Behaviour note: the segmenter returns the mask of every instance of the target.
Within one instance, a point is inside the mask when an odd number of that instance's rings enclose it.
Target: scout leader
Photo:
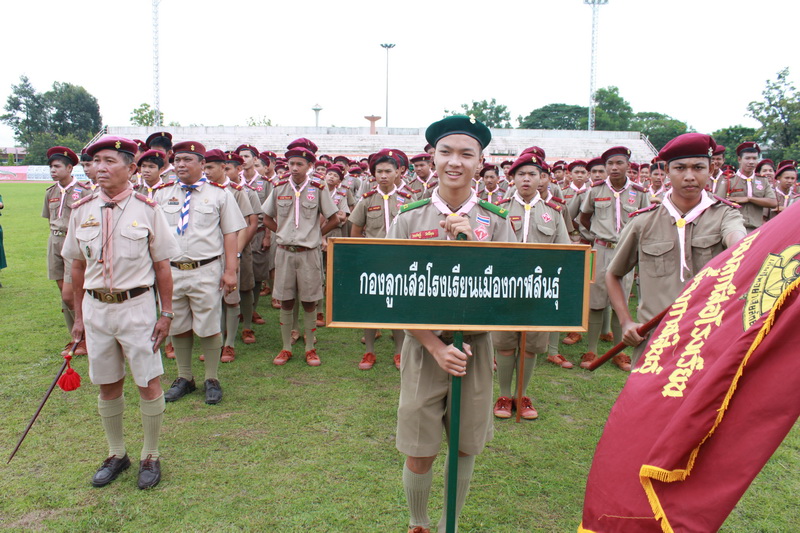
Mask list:
[[[376,239],[385,238],[392,223],[402,207],[410,202],[412,198],[411,194],[399,190],[397,186],[400,176],[400,164],[394,150],[382,149],[370,158],[370,170],[377,181],[377,188],[364,194],[350,215],[351,237],[363,237]],[[376,359],[374,346],[376,335],[376,329],[364,329],[364,338],[366,349],[358,368],[367,371],[374,366]],[[401,330],[392,330],[395,345],[394,356],[394,364],[399,370],[401,363],[401,349],[405,333]]]
[[[604,180],[594,182],[590,191],[586,194],[581,208],[580,223],[593,234],[597,259],[597,271],[596,282],[590,286],[590,305],[588,339],[588,350],[582,357],[581,368],[587,368],[596,357],[597,345],[601,332],[603,319],[603,311],[610,303],[605,283],[605,272],[614,255],[620,233],[629,220],[629,214],[649,205],[646,190],[640,185],[633,182],[626,176],[631,154],[628,148],[621,146],[609,148],[602,156],[608,177]],[[610,321],[615,343],[622,342],[622,333],[619,318],[615,314]],[[612,360],[619,368],[626,371],[630,370],[629,357],[625,354],[619,354]],[[633,271],[622,280],[627,300],[633,281]]]
[[[160,380],[163,370],[159,347],[167,335],[172,317],[172,279],[168,260],[179,250],[160,207],[144,195],[134,192],[129,181],[137,168],[134,162],[135,142],[120,137],[105,137],[88,148],[97,174],[99,190],[76,203],[63,253],[72,260],[76,311],[73,338],[77,340],[85,335],[89,354],[89,372],[92,383],[99,385],[98,409],[109,446],[109,454],[91,480],[95,487],[104,487],[130,466],[123,435],[125,359],[139,391],[144,440],[141,452],[138,485],[140,489],[152,488],[160,482],[161,472],[158,444],[165,404]],[[159,318],[153,291],[155,281],[161,310]]]
[[[506,194],[508,183],[505,181],[500,182],[499,173],[499,169],[496,165],[490,164],[484,164],[480,172],[480,176],[482,179],[482,185],[478,191],[478,195],[481,199],[497,205],[502,201]]]
[[[71,149],[61,146],[49,148],[47,155],[51,177],[56,183],[46,190],[42,213],[42,217],[48,219],[49,223],[48,245],[47,250],[48,279],[56,281],[61,297],[61,308],[67,328],[71,333],[73,327],[74,318],[73,303],[73,291],[71,273],[71,260],[62,256],[62,249],[64,245],[73,204],[92,192],[72,176],[72,170],[79,162],[79,158]],[[75,355],[86,355],[86,344],[82,340],[75,350]],[[72,344],[68,343],[61,355],[66,355]]]
[[[427,508],[432,482],[432,465],[440,449],[443,431],[449,423],[448,399],[451,375],[462,377],[463,402],[469,402],[470,408],[461,411],[460,443],[457,478],[457,516],[466,499],[475,459],[493,435],[492,412],[493,348],[489,332],[477,332],[464,336],[464,351],[456,349],[452,343],[452,332],[416,330],[406,332],[401,359],[401,388],[398,411],[396,448],[406,456],[403,472],[403,481],[410,514],[409,532],[428,532],[430,527]],[[483,164],[482,152],[491,140],[491,131],[473,117],[455,115],[438,121],[426,129],[426,139],[435,149],[434,160],[440,182],[430,198],[404,206],[389,230],[388,239],[454,239],[463,232],[468,240],[513,242],[515,238],[505,210],[479,199],[471,187],[473,177]],[[438,530],[444,531],[447,512],[444,508]]]
[[[200,142],[187,141],[174,144],[174,167],[178,180],[157,190],[155,200],[163,209],[179,249],[170,259],[174,284],[173,299],[174,319],[170,329],[179,375],[165,395],[166,402],[175,401],[196,390],[192,366],[192,350],[195,334],[199,337],[205,360],[205,403],[216,404],[222,400],[222,389],[218,378],[219,356],[222,347],[220,293],[226,295],[237,290],[237,272],[238,266],[237,233],[245,227],[245,222],[230,192],[209,182],[203,174],[206,150]]]
[[[543,172],[547,165],[536,155],[530,153],[521,155],[509,169],[509,173],[514,179],[516,190],[511,198],[504,200],[501,206],[508,210],[508,219],[512,224],[517,241],[524,243],[545,243],[570,244],[568,232],[561,214],[561,205],[546,201],[540,196],[539,187],[542,182],[549,183],[549,175]],[[525,394],[535,365],[532,360],[536,355],[546,350],[550,333],[546,332],[527,332],[524,354],[519,355],[531,360],[525,365],[524,376],[517,375],[517,382],[522,381],[523,397],[515,398],[512,393],[512,384],[514,372],[517,367],[517,349],[520,345],[521,333],[512,331],[492,332],[493,344],[497,351],[497,373],[501,396],[496,400],[493,412],[496,418],[510,418],[514,407],[520,412],[522,418],[529,420],[539,418],[530,398]],[[569,368],[573,365],[559,355],[552,360],[555,364]]]
[[[736,150],[739,168],[734,177],[730,178],[727,199],[742,206],[741,213],[744,218],[744,225],[748,233],[752,232],[763,224],[763,208],[774,209],[777,205],[776,195],[768,179],[755,176],[755,171],[761,151],[759,145],[754,142],[746,142],[739,145]]]
[[[672,139],[659,153],[659,158],[666,162],[666,168],[672,187],[665,195],[663,201],[636,212],[621,234],[613,260],[608,266],[605,278],[609,296],[623,329],[623,342],[634,347],[633,365],[648,344],[635,330],[673,303],[683,290],[687,282],[699,272],[711,259],[746,236],[742,215],[730,202],[708,194],[705,189],[710,176],[710,161],[717,143],[709,136],[697,133],[687,133]],[[628,309],[628,289],[623,287],[622,279],[638,264],[640,291],[637,319],[633,320]]]

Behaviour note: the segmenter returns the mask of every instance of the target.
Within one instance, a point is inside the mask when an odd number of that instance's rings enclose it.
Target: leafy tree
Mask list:
[[[488,103],[486,100],[478,101],[473,101],[470,105],[466,104],[461,104],[461,110],[454,111],[444,110],[445,116],[452,115],[472,115],[487,126],[493,128],[511,128],[510,119],[510,115],[506,106],[497,104],[493,97]]]
[[[82,87],[68,83],[54,82],[52,89],[43,95],[50,108],[50,131],[62,136],[73,135],[80,137],[92,136],[102,128],[102,120],[97,99]]]
[[[560,103],[549,104],[540,108],[535,109],[529,113],[527,117],[518,116],[519,128],[530,129],[541,129],[574,130],[585,129],[588,121],[588,111],[587,107]]]
[[[757,136],[757,129],[741,125],[737,125],[720,129],[710,134],[718,144],[722,144],[726,147],[725,160],[726,164],[737,165],[737,157],[735,151],[736,147],[743,142],[756,140]]]
[[[687,124],[679,120],[664,114],[655,112],[639,112],[634,115],[630,123],[630,129],[633,131],[640,131],[648,137],[653,146],[660,150],[669,140],[690,130]]]
[[[35,134],[27,148],[27,153],[24,162],[27,165],[47,165],[47,159],[46,153],[52,146],[64,146],[69,148],[79,154],[82,149],[91,138],[79,137],[73,134],[61,135],[49,132],[43,133]]]
[[[156,121],[156,110],[147,103],[142,103],[132,111],[130,121],[132,125],[139,126],[155,126],[164,123],[164,114],[160,111],[158,112],[160,120]]]
[[[49,127],[48,120],[48,106],[44,95],[37,93],[26,76],[21,75],[19,85],[12,85],[12,89],[5,106],[6,114],[0,116],[0,121],[4,122],[13,129],[15,137],[20,144],[27,146],[36,134],[47,131]]]
[[[631,131],[631,121],[634,114],[632,108],[629,103],[619,95],[619,89],[613,85],[609,87],[599,89],[594,93],[595,111],[595,129],[609,131]]]
[[[764,143],[769,156],[777,160],[783,159],[786,151],[800,140],[800,94],[795,87],[789,80],[789,71],[788,67],[778,72],[776,81],[768,80],[765,88],[762,93],[764,100],[760,102],[756,101],[750,102],[747,107],[749,115],[762,124],[758,132],[759,139]]]
[[[266,117],[267,116],[255,117],[251,116],[246,120],[247,126],[262,126],[266,127],[273,126],[272,120]]]

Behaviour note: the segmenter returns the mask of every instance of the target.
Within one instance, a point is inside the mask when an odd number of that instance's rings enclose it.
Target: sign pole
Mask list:
[[[519,358],[519,363],[517,371],[517,392],[516,399],[519,406],[523,392],[523,380],[525,365],[525,349],[527,332],[523,331],[521,335]],[[521,423],[521,410],[517,407],[516,414],[516,422]]]

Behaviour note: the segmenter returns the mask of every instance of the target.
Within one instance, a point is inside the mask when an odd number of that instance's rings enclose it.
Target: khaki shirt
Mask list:
[[[389,228],[386,227],[384,205],[384,195],[376,189],[362,196],[348,219],[352,224],[364,228],[365,238],[385,238]],[[402,206],[412,201],[411,195],[401,191],[396,191],[386,199],[389,209],[389,219],[390,225]]]
[[[259,206],[263,203],[272,191],[273,186],[269,179],[258,175],[250,182],[246,182],[244,179],[240,182],[247,188],[255,192],[258,199]]]
[[[67,232],[70,216],[72,209],[72,205],[84,197],[89,195],[93,192],[80,182],[76,181],[66,188],[62,198],[62,194],[58,183],[54,184],[46,190],[42,213],[42,217],[48,219],[51,232],[54,231]],[[61,217],[58,216],[61,205]]]
[[[709,178],[705,188],[714,195],[725,198],[728,192],[729,181],[727,177],[723,175],[720,170],[716,178]]]
[[[433,203],[429,201],[423,205],[400,213],[394,220],[386,238],[397,239],[426,239],[445,240],[448,236],[439,223],[445,220],[447,215],[441,213]],[[478,203],[469,212],[464,215],[468,220],[477,240],[485,241],[516,242],[516,238],[510,222],[506,219]],[[488,217],[489,225],[478,220],[479,216],[484,222]]]
[[[550,202],[545,202],[540,199],[530,210],[530,217],[528,235],[523,235],[524,228],[525,206],[520,203],[516,199],[512,198],[503,202],[502,207],[508,210],[507,218],[511,223],[514,229],[517,241],[525,243],[545,243],[570,244],[569,235],[559,206]]]
[[[507,187],[505,189],[498,184],[494,191],[490,191],[483,187],[478,191],[478,197],[482,200],[484,200],[496,205],[497,205],[506,197]]]
[[[579,242],[582,238],[585,241],[592,241],[594,237],[590,231],[585,228],[580,224],[578,219],[582,203],[585,196],[591,188],[591,184],[586,184],[586,188],[582,191],[578,192],[568,186],[566,189],[561,189],[567,202],[566,209],[567,215],[572,222],[572,229],[569,233],[575,242]]]
[[[253,208],[247,193],[244,186],[232,182],[228,182],[225,187],[230,191],[234,198],[237,206],[241,214],[244,218],[257,213],[257,210]],[[259,210],[260,212],[260,205]]]
[[[178,253],[170,259],[175,262],[198,261],[218,257],[224,253],[223,235],[237,232],[247,226],[231,192],[225,188],[211,182],[205,182],[191,194],[189,220],[186,234],[178,235],[177,230],[180,220],[185,193],[179,180],[157,190],[154,199],[161,207],[179,247]]]
[[[84,260],[86,264],[83,289],[110,291],[109,281],[113,282],[113,291],[125,291],[139,287],[153,286],[155,279],[153,263],[169,259],[179,253],[178,245],[173,237],[174,229],[170,228],[160,206],[140,194],[135,193],[118,203],[111,211],[113,222],[111,245],[106,244],[103,254],[111,253],[112,281],[104,276],[104,263],[98,263],[103,242],[103,216],[107,208],[101,208],[105,203],[98,192],[77,207],[70,220],[68,233],[62,252],[62,256],[75,260]],[[110,264],[105,261],[105,268]]]
[[[585,193],[581,207],[581,212],[591,214],[591,232],[594,238],[598,238],[607,242],[616,243],[619,237],[616,227],[617,221],[615,192],[603,181],[596,185],[591,186],[590,190]],[[622,230],[628,222],[630,214],[650,205],[647,194],[640,185],[631,182],[625,190],[618,193],[620,198],[620,226]]]
[[[748,232],[763,225],[764,207],[748,202],[741,205],[740,211],[744,219],[744,224]],[[762,178],[754,175],[751,180],[752,197],[777,199],[773,188],[770,184],[768,178]],[[746,180],[737,175],[729,181],[728,199],[735,202],[737,197],[748,197]]]
[[[319,215],[327,219],[336,214],[339,210],[333,202],[329,193],[324,190],[324,185],[318,181],[308,179],[297,197],[290,178],[277,183],[273,191],[264,203],[262,207],[266,215],[272,217],[277,223],[276,241],[278,245],[291,245],[315,248],[321,245],[322,236]],[[300,212],[298,219],[299,225],[295,226],[295,205],[299,206]]]
[[[412,180],[408,182],[408,189],[412,194],[415,201],[425,198],[430,197],[434,188],[438,185],[438,178],[432,174],[431,174],[426,182],[417,176]]]
[[[738,210],[718,201],[704,211],[698,218],[685,226],[685,256],[688,269],[683,273],[684,281],[680,280],[681,263],[677,229],[674,220],[665,207],[661,204],[635,216],[624,229],[615,250],[615,254],[607,270],[616,276],[622,277],[639,264],[640,298],[637,321],[642,322],[648,321],[674,302],[690,279],[695,275],[714,257],[724,250],[726,237],[734,232],[744,233],[743,219]]]

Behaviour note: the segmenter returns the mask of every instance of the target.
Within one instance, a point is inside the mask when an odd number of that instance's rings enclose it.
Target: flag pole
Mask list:
[[[622,351],[627,346],[621,341],[602,356],[592,361],[587,370],[593,371],[597,368]],[[659,324],[671,307],[668,307],[661,312],[646,323],[642,325],[637,329],[637,333],[642,337]]]
[[[517,393],[516,398],[518,405],[521,400],[523,392],[523,378],[525,370],[525,349],[527,332],[523,331],[521,335],[519,358],[519,363],[517,371]],[[516,414],[516,422],[521,423],[521,410],[517,407]]]

